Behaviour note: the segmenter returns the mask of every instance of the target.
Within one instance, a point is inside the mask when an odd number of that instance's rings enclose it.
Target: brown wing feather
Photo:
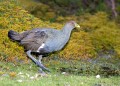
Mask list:
[[[43,44],[41,43],[44,43],[48,37],[48,36],[44,31],[40,30],[37,31],[33,30],[31,31],[30,31],[28,35],[21,40],[21,45],[23,45],[26,50],[32,50],[32,52],[36,52],[38,48]]]

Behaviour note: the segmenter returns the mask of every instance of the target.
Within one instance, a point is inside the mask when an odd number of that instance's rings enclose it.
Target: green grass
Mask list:
[[[120,86],[120,77],[116,77],[106,78],[97,79],[93,76],[88,76],[90,77],[84,76],[80,76],[70,75],[66,76],[59,74],[58,73],[55,77],[55,74],[51,74],[47,77],[40,77],[36,80],[25,79],[25,81],[23,78],[23,82],[16,82],[18,81],[16,80],[20,78],[14,78],[13,79],[9,77],[2,77],[0,78],[0,82],[1,86],[98,86],[96,85],[100,86],[98,85],[102,86],[100,85],[105,86]]]
[[[100,78],[96,78],[96,75],[93,75],[83,76],[71,74],[69,73],[63,74],[60,72],[53,69],[52,66],[50,69],[53,71],[50,73],[48,73],[48,75],[43,77],[39,76],[36,78],[32,79],[29,77],[36,76],[34,75],[38,74],[38,70],[36,66],[32,63],[26,64],[16,64],[4,62],[0,62],[0,86],[120,86],[120,77],[118,76],[111,76],[108,78],[106,78],[101,75],[101,77]],[[10,76],[11,71],[12,72],[16,73]],[[18,80],[22,80],[22,82],[18,82]],[[25,75],[27,74],[31,75],[29,76]],[[24,74],[19,74],[21,72]]]

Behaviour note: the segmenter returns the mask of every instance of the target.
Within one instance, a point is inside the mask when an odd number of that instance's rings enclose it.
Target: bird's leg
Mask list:
[[[35,59],[31,54],[31,50],[28,50],[26,53],[31,60],[43,70],[50,72],[49,69],[48,69],[45,67],[44,66],[41,62]],[[41,58],[42,58],[42,57],[41,56]]]
[[[41,64],[42,56],[43,55],[39,55],[38,60]],[[40,67],[39,71],[41,74],[45,74],[45,73]]]
[[[26,53],[29,58],[35,63],[37,64],[38,62],[31,54],[31,50],[28,50]]]
[[[39,63],[41,64],[41,68],[42,70],[46,70],[46,71],[50,72],[49,69],[44,66],[41,61],[42,59],[42,55],[39,55]],[[41,71],[41,70],[40,69],[40,71]]]
[[[39,55],[39,61],[41,64],[42,56],[42,55]]]
[[[41,64],[42,56],[43,55],[39,55],[38,59]],[[40,67],[39,71],[40,73],[44,73],[44,72]]]

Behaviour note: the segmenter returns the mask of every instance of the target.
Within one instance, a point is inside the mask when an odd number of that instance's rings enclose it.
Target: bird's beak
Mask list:
[[[75,24],[75,28],[80,28],[80,24],[79,26],[76,22]]]

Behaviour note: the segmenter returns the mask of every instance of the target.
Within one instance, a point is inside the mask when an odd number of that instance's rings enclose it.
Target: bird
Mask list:
[[[49,71],[50,73],[50,70],[43,65],[41,61],[43,57],[44,54],[47,54],[61,50],[66,45],[69,40],[71,33],[74,28],[80,28],[80,26],[74,21],[68,21],[64,26],[63,28],[59,30],[51,28],[34,28],[31,30],[29,30],[19,33],[12,30],[9,30],[8,32],[8,36],[12,41],[16,41],[17,42],[21,45],[23,46],[27,56],[38,66],[40,67],[41,71]],[[37,53],[38,57],[38,59],[37,59],[31,54],[33,53]]]

